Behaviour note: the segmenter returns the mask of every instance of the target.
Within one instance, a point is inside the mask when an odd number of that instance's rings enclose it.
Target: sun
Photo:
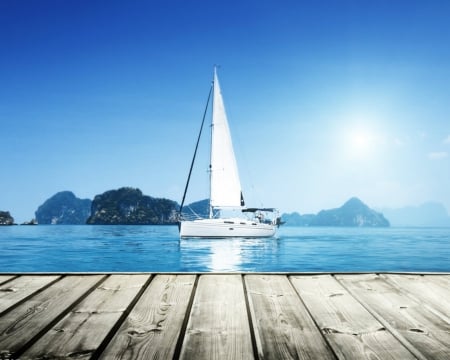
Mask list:
[[[357,150],[366,150],[370,147],[370,143],[371,141],[370,136],[366,133],[359,131],[351,134],[351,142],[353,147]]]
[[[373,136],[369,131],[361,129],[353,129],[349,131],[346,139],[346,143],[347,151],[351,157],[356,158],[364,158],[369,156],[373,150],[374,144],[374,140]]]

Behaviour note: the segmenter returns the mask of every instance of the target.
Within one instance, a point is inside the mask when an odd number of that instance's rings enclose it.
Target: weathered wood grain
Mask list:
[[[251,336],[242,280],[240,275],[231,274],[229,275],[201,275],[198,284],[181,352],[180,359],[254,359]]]
[[[418,275],[416,274],[417,277],[421,276],[425,279],[431,283],[435,283],[436,285],[445,289],[448,290],[450,289],[450,274],[441,274],[437,275],[433,274],[423,275]]]
[[[338,357],[342,359],[351,359],[355,358],[362,359],[414,359],[413,355],[377,320],[351,295],[330,275],[323,275],[319,276],[294,276],[290,278],[302,299]]]
[[[286,276],[272,275],[244,275],[250,311],[252,317],[259,359],[335,359],[334,355],[317,327]]]
[[[157,275],[152,281],[114,337],[101,355],[101,359],[172,359],[186,313],[188,305],[195,282],[195,275]]]
[[[0,285],[2,285],[6,282],[14,278],[15,277],[17,276],[13,275],[0,275]]]
[[[344,284],[346,288],[362,301],[371,312],[375,314],[377,318],[381,319],[394,329],[416,349],[421,354],[426,358],[439,359],[450,358],[450,324],[443,322],[441,318],[423,306],[422,302],[413,299],[407,296],[396,287],[386,281],[383,277],[374,274],[370,275],[338,276],[335,277]],[[417,351],[411,350],[417,355]]]
[[[2,313],[12,306],[40,289],[45,286],[59,278],[59,276],[21,276],[16,278],[1,286],[0,287],[0,314]]]
[[[431,311],[435,312],[439,316],[448,323],[450,323],[450,276],[446,275],[428,275],[424,276],[418,275],[398,275],[390,274],[388,275],[381,275],[385,278],[392,284],[402,290],[405,295],[413,298],[421,302],[423,306],[427,307]]]
[[[54,274],[0,275],[0,308],[6,309],[0,315],[0,359],[98,359],[171,359],[253,359],[328,359],[445,359],[450,357],[450,275],[372,274],[311,275],[305,274],[282,275],[278,274],[162,274],[154,276],[142,274]]]
[[[115,275],[107,279],[51,329],[38,341],[19,358],[28,359],[66,358],[89,359],[105,338],[149,278],[149,275]]]
[[[37,294],[29,300],[3,315],[0,319],[0,349],[6,357],[16,353],[26,345],[56,320],[60,315],[64,313],[98,282],[102,280],[105,276],[97,275],[89,276],[67,276],[56,282],[52,286]]]

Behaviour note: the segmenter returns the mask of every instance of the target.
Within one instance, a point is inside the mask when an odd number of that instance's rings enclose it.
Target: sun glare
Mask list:
[[[357,150],[362,150],[367,149],[370,145],[370,138],[366,133],[360,132],[356,132],[352,134],[351,143],[352,141],[352,146]]]
[[[357,129],[349,132],[347,136],[346,143],[347,151],[350,156],[354,158],[364,158],[370,155],[373,149],[374,144],[373,137],[370,132],[361,129]]]

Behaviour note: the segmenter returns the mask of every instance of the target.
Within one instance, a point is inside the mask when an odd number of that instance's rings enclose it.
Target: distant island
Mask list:
[[[351,227],[389,227],[390,223],[382,214],[371,209],[359,199],[354,196],[339,208],[321,211],[317,214],[311,214],[301,215],[295,212],[290,214],[283,214],[282,219],[287,226],[328,226]]]
[[[0,211],[0,226],[13,225],[14,225],[14,219],[10,214],[8,211]]]
[[[178,204],[174,201],[162,198],[155,198],[145,195],[138,189],[128,187],[124,187],[117,190],[111,190],[96,196],[92,202],[91,210],[91,214],[86,222],[87,224],[108,225],[118,224],[119,225],[168,225],[177,223],[177,218]]]
[[[385,208],[379,209],[389,220],[392,226],[413,226],[422,227],[426,226],[433,227],[450,227],[450,218],[444,205],[436,202],[427,202],[417,206],[409,206],[395,209],[391,208]]]
[[[209,199],[205,199],[203,200],[197,201],[190,204],[184,206],[182,212],[184,217],[188,218],[197,217],[201,217],[205,218],[209,216],[210,207],[209,204]]]
[[[38,224],[51,224],[70,225],[85,224],[87,219],[91,213],[91,199],[79,199],[71,191],[63,191],[57,193],[47,200],[39,207],[35,213],[35,217]]]

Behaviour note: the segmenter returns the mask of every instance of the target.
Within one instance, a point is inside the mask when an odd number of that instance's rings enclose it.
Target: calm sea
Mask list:
[[[0,227],[0,272],[196,272],[225,272],[238,271],[261,272],[278,272],[331,271],[335,272],[360,271],[389,271],[450,272],[450,228],[329,228],[281,227],[276,239],[179,240],[177,226],[47,226],[27,226]]]

